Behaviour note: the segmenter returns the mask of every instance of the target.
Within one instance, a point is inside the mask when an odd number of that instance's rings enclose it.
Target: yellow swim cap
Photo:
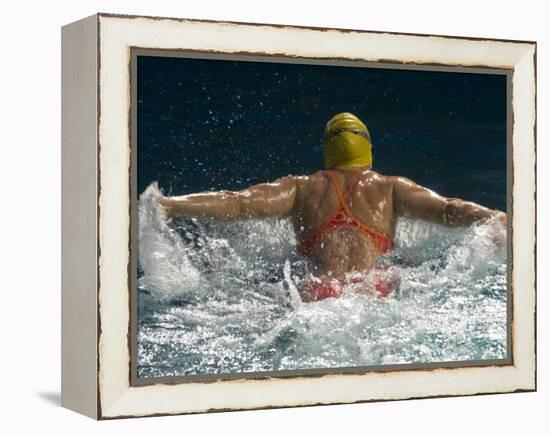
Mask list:
[[[324,134],[324,156],[326,168],[331,168],[339,166],[350,167],[363,167],[372,165],[372,146],[369,132],[365,124],[357,117],[350,113],[339,113],[330,119],[326,126]]]

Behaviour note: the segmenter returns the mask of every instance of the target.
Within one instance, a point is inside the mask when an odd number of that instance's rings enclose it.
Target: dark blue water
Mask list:
[[[324,127],[329,118],[338,112],[349,111],[359,116],[369,127],[373,139],[374,169],[384,174],[406,176],[444,195],[472,200],[489,207],[506,210],[506,77],[502,75],[415,71],[156,57],[140,56],[138,62],[138,189],[140,193],[153,181],[159,181],[161,189],[177,194],[218,189],[238,189],[289,174],[299,175],[313,172],[323,167],[322,140]]]

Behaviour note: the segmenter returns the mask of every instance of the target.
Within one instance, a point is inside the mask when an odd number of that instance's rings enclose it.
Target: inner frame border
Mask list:
[[[220,381],[242,379],[258,380],[275,378],[286,379],[305,377],[317,377],[333,374],[363,374],[368,372],[427,371],[442,368],[457,368],[513,365],[513,252],[512,233],[513,211],[513,125],[513,108],[512,103],[513,69],[470,66],[447,66],[439,64],[422,64],[342,59],[325,59],[293,56],[271,55],[265,53],[243,52],[237,54],[205,50],[144,48],[131,45],[129,66],[130,88],[129,126],[130,158],[129,189],[130,193],[129,280],[130,319],[128,328],[129,370],[129,386],[135,387],[158,384],[210,383]],[[305,369],[180,376],[166,376],[143,378],[137,377],[137,271],[138,249],[137,225],[138,219],[137,178],[137,59],[141,56],[272,63],[383,69],[412,70],[416,71],[506,75],[506,100],[507,110],[506,131],[506,161],[507,247],[507,315],[506,358],[497,359],[420,363],[357,366],[351,367]]]

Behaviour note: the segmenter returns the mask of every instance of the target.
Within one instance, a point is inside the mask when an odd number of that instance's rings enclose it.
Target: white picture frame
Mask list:
[[[310,405],[529,391],[536,390],[536,344],[535,335],[536,289],[535,269],[536,229],[535,195],[536,187],[536,43],[527,41],[513,41],[222,22],[98,14],[63,27],[62,36],[62,238],[62,405],[93,418],[102,419]],[[511,317],[510,331],[511,357],[507,363],[482,366],[438,366],[415,369],[398,369],[260,378],[237,378],[136,385],[132,383],[131,367],[132,263],[132,190],[131,93],[132,50],[136,48],[180,52],[250,56],[275,56],[302,59],[373,63],[387,67],[499,69],[509,71],[511,99],[511,198],[509,214]]]

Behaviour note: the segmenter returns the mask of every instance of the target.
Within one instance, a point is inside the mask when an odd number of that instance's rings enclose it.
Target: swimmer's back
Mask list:
[[[344,201],[354,218],[367,227],[392,239],[395,219],[393,208],[392,185],[389,178],[371,170],[355,168],[333,170],[322,170],[308,176],[298,177],[294,215],[294,223],[299,243],[307,242],[318,230],[323,232],[313,247],[311,254],[323,269],[330,270],[337,275],[354,270],[362,270],[373,267],[376,260],[380,253],[370,237],[351,227],[343,227],[328,231],[323,231],[324,227],[339,208],[342,200],[341,194],[349,190]],[[341,190],[340,196],[337,189]]]

